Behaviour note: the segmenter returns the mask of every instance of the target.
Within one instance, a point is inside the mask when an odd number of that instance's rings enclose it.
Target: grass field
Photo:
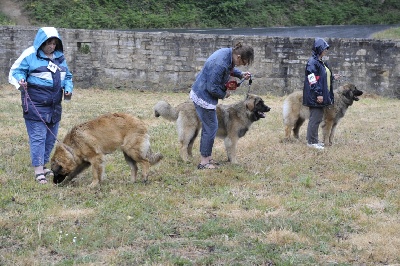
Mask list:
[[[26,132],[21,112],[19,92],[10,86],[4,84],[0,89],[0,265],[377,265],[400,264],[400,140],[400,101],[366,94],[351,106],[337,128],[334,144],[321,153],[305,146],[305,126],[300,130],[301,141],[289,143],[280,142],[284,133],[281,114],[283,98],[263,94],[266,104],[272,108],[265,118],[253,124],[246,136],[239,141],[237,166],[227,163],[222,139],[215,142],[214,158],[224,164],[217,170],[196,170],[199,159],[197,139],[195,146],[195,155],[191,164],[180,161],[175,124],[153,116],[152,107],[157,101],[163,99],[175,105],[187,99],[188,94],[88,89],[76,89],[72,101],[63,104],[64,111],[59,134],[60,140],[72,126],[107,112],[123,111],[137,115],[148,124],[153,150],[163,153],[164,161],[152,167],[147,184],[129,182],[130,171],[119,151],[107,156],[106,179],[100,188],[90,189],[91,171],[85,171],[77,181],[67,187],[58,187],[52,184],[40,185],[35,182],[31,166]],[[238,90],[235,95],[220,103],[233,103],[245,97]]]
[[[400,39],[400,27],[395,27],[373,34],[372,38],[377,39],[394,39],[392,40]]]

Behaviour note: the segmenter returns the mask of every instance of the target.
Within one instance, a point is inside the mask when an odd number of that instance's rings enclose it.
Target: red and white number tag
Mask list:
[[[308,75],[308,80],[310,85],[317,83],[317,80],[314,74],[315,73],[312,73]]]

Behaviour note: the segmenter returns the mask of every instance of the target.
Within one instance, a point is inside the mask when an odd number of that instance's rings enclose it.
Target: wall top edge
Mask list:
[[[213,34],[185,33],[176,33],[160,30],[161,31],[148,30],[150,31],[140,30],[112,30],[104,29],[96,30],[80,29],[60,28],[56,28],[62,32],[85,32],[90,33],[97,32],[101,32],[109,34],[119,34],[128,35],[132,34],[138,36],[169,36],[180,37],[185,36],[196,39],[203,38],[201,39],[208,38],[214,39],[217,38],[229,39],[230,38],[235,39],[252,38],[276,40],[278,39],[301,40],[311,40],[315,37],[297,37],[277,36],[243,35],[234,35],[236,34],[228,35]],[[332,41],[336,40],[359,41],[393,43],[400,44],[400,39],[384,39],[362,38],[324,38]],[[0,31],[8,30],[27,31],[38,30],[41,26],[0,26]]]

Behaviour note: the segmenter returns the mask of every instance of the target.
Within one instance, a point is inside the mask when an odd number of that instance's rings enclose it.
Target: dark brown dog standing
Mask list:
[[[269,107],[265,105],[261,97],[251,94],[247,94],[245,99],[236,103],[229,105],[218,104],[217,108],[218,126],[217,137],[224,138],[225,147],[229,161],[233,163],[237,163],[236,150],[238,140],[245,135],[253,122],[265,117],[264,113],[270,111]],[[201,123],[196,112],[193,102],[190,101],[182,103],[175,107],[164,101],[159,101],[154,107],[155,116],[158,117],[160,116],[170,121],[176,121],[179,141],[181,145],[180,150],[180,155],[183,161],[187,161],[192,155],[193,144],[201,129]]]
[[[343,118],[347,110],[354,102],[359,100],[358,96],[362,96],[363,91],[357,89],[354,84],[347,84],[340,87],[336,90],[334,90],[334,104],[324,108],[324,114],[321,126],[322,128],[324,146],[332,145],[336,128],[340,119]],[[309,119],[310,113],[308,107],[302,104],[303,92],[299,90],[288,95],[283,104],[283,121],[285,128],[285,140],[289,140],[292,131],[295,138],[299,139],[299,132],[300,128],[305,121],[305,120]]]
[[[153,154],[151,153],[149,137],[145,123],[138,118],[129,114],[123,113],[115,113],[113,114],[106,114],[89,121],[73,127],[65,137],[62,143],[57,144],[56,148],[51,160],[51,168],[54,173],[54,183],[67,183],[88,167],[92,165],[93,177],[91,187],[98,185],[101,181],[103,176],[104,168],[103,164],[105,155],[112,153],[119,148],[122,150],[126,161],[131,168],[131,173],[132,181],[136,180],[138,168],[137,163],[142,164],[142,176],[146,182],[150,165],[152,165],[160,161],[163,157],[160,153]]]

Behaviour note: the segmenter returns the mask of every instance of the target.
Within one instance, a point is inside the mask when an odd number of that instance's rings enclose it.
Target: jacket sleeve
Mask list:
[[[306,77],[308,80],[310,87],[311,90],[315,92],[316,96],[322,96],[323,93],[322,92],[320,81],[320,74],[314,60],[310,62],[308,62],[306,69]]]
[[[233,67],[233,76],[240,79],[242,78],[242,71],[241,71],[235,67],[234,69]]]
[[[67,92],[71,93],[73,91],[73,87],[72,74],[69,70],[68,66],[66,66],[66,75],[64,81],[64,91]]]
[[[9,77],[8,80],[10,84],[14,85],[17,90],[20,86],[18,82],[22,79],[27,80],[27,78],[29,70],[29,65],[26,59],[22,54],[15,62],[12,66],[9,73]]]

